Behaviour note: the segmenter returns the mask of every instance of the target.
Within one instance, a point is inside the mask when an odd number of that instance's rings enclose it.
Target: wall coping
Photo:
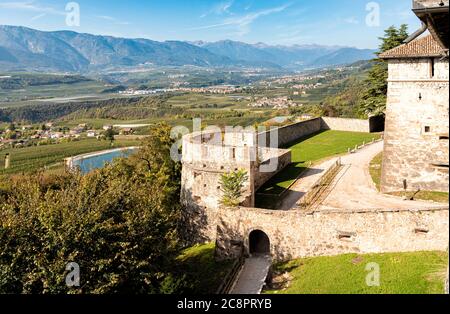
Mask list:
[[[258,208],[248,207],[220,207],[219,211],[227,210],[236,211],[249,211],[255,213],[264,215],[279,216],[283,216],[287,214],[299,214],[303,216],[307,216],[317,214],[352,214],[383,213],[415,212],[413,213],[424,212],[449,211],[450,207],[448,206],[439,206],[433,207],[433,205],[429,205],[431,206],[426,208],[392,209],[385,209],[381,208],[377,209],[337,209],[339,208],[331,209],[318,209],[307,211],[297,209],[289,210],[274,210]]]

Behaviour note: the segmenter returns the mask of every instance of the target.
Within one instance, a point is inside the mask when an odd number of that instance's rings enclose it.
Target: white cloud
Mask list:
[[[190,30],[214,29],[213,28],[227,27],[227,26],[236,28],[236,35],[242,36],[249,33],[251,24],[256,20],[264,16],[267,16],[273,14],[282,12],[292,5],[290,4],[286,4],[281,6],[263,10],[250,13],[243,16],[226,18],[222,23],[220,23],[209,25],[193,28]]]
[[[31,18],[30,21],[34,21],[46,16],[48,14],[46,13],[43,13],[39,14]]]
[[[232,12],[230,10],[234,3],[234,0],[229,0],[231,1],[222,2],[216,5],[211,9],[207,12],[201,15],[200,18],[204,18],[209,15],[213,14],[218,15],[231,14],[232,16]]]
[[[232,7],[233,3],[233,1],[229,1],[229,2],[220,3],[215,9],[215,12],[218,14],[230,13],[229,9]]]
[[[100,19],[106,20],[118,25],[130,25],[131,23],[125,21],[121,21],[113,17],[105,15],[98,15],[94,17],[96,17]]]
[[[66,13],[67,12],[57,10],[51,7],[46,7],[41,5],[34,1],[21,2],[18,1],[14,2],[6,2],[0,3],[0,9],[19,10],[37,12],[56,15],[65,15]],[[37,15],[36,18],[38,17]]]
[[[359,24],[359,21],[354,17],[349,17],[342,20],[344,21],[344,22],[348,24]]]

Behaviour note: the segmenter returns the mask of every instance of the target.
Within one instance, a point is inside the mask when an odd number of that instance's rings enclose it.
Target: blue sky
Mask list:
[[[183,40],[192,41],[196,40],[213,41],[229,39],[252,43],[262,42],[270,44],[292,45],[297,44],[316,44],[352,46],[362,48],[375,48],[379,45],[377,37],[382,35],[384,29],[391,25],[409,24],[411,32],[419,27],[419,21],[411,11],[411,0],[378,0],[374,1],[360,0],[147,0],[78,0],[80,11],[80,26],[67,26],[65,11],[68,1],[56,0],[0,0],[0,24],[20,25],[43,30],[70,30],[89,33],[134,38],[139,37],[162,41],[167,40]],[[366,22],[367,16],[373,17],[378,7],[380,13],[379,24],[370,19],[370,24]]]

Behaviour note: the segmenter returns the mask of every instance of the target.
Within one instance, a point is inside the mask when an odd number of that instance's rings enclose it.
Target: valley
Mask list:
[[[99,76],[86,76],[71,74],[50,74],[7,72],[0,74],[0,174],[34,171],[56,165],[61,168],[63,158],[104,149],[110,146],[111,138],[117,139],[115,145],[122,146],[134,146],[139,139],[149,134],[152,128],[163,122],[173,126],[182,126],[192,130],[194,118],[202,119],[202,128],[209,125],[228,126],[281,126],[299,120],[322,115],[326,108],[324,104],[352,81],[364,79],[368,63],[360,62],[352,65],[291,74],[266,71],[251,76],[248,71],[237,71],[229,75],[238,78],[234,81],[216,69],[208,70],[190,67],[188,72],[185,67],[153,69],[160,72],[119,73]],[[4,154],[10,154],[12,167],[4,171]],[[221,75],[224,84],[216,84],[215,77]],[[164,88],[162,84],[156,89],[159,80],[167,83]],[[104,134],[110,130],[112,135],[107,138]],[[350,111],[346,117],[355,117]],[[62,155],[56,151],[66,151]]]

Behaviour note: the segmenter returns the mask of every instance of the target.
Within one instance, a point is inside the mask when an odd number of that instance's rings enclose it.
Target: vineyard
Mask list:
[[[99,151],[112,148],[109,141],[100,141],[96,139],[83,139],[85,140],[75,141],[64,143],[40,146],[36,146],[21,148],[8,149],[0,151],[0,175],[35,171],[45,167],[50,167],[56,164],[62,165],[63,159],[69,157],[92,152]],[[126,147],[139,145],[139,141],[123,140],[114,141],[114,147]],[[4,166],[4,159],[6,154],[10,154],[11,158],[11,167],[5,171]]]

